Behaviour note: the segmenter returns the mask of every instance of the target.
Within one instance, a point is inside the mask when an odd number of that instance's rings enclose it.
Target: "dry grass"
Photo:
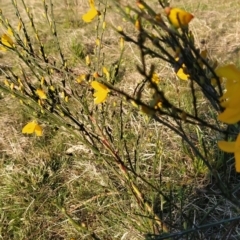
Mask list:
[[[145,239],[147,233],[158,233],[152,223],[150,218],[142,208],[117,168],[111,161],[111,155],[103,149],[103,156],[97,156],[77,139],[62,128],[57,129],[45,123],[44,138],[28,137],[21,135],[21,128],[29,119],[32,113],[22,108],[17,99],[2,93],[0,101],[0,130],[0,167],[1,185],[0,200],[0,238],[4,239],[119,239],[123,240]],[[102,115],[101,109],[94,109],[96,118],[102,119],[114,138],[113,142],[121,157],[126,161],[130,158],[137,173],[154,185],[156,189],[150,187],[141,178],[134,179],[156,214],[166,221],[172,220],[170,229],[171,233],[192,228],[193,223],[197,225],[209,224],[237,216],[236,208],[232,203],[222,197],[212,174],[198,157],[194,156],[190,149],[182,143],[181,138],[165,127],[153,120],[149,121],[134,108],[129,108],[128,102],[123,102],[123,108],[110,106],[109,115],[113,114],[112,117]],[[190,26],[196,38],[196,43],[199,48],[207,48],[211,58],[216,59],[221,63],[228,62],[239,64],[239,49],[240,13],[238,0],[230,1],[203,0],[199,3],[188,0],[182,1],[171,1],[171,5],[182,7],[192,12],[196,16]],[[83,65],[84,56],[94,50],[96,37],[93,23],[87,25],[82,22],[80,17],[87,9],[87,1],[55,1],[54,5],[56,21],[61,45],[75,74],[79,74],[88,71]],[[232,161],[225,163],[224,159],[215,147],[218,136],[213,136],[205,129],[185,126],[187,133],[191,134],[197,147],[201,148],[200,139],[208,139],[209,155],[217,170],[225,167],[227,170],[219,171],[221,177],[234,188],[239,182],[239,176],[235,175]],[[189,96],[189,88],[185,82],[180,82],[169,64],[154,59],[148,61],[157,64],[157,71],[162,80],[161,85],[164,89],[167,97],[186,109],[190,109]],[[127,42],[121,70],[122,81],[120,87],[131,95],[134,91],[135,87],[142,79],[135,66],[140,63],[138,49],[132,44]],[[231,223],[213,226],[193,234],[191,239],[224,239],[230,231],[230,239],[238,239],[239,227],[235,221]],[[26,4],[31,10],[41,30],[41,35],[46,37],[44,42],[53,59],[57,59],[58,55],[45,26],[41,1],[31,1],[25,0]],[[118,34],[109,28],[103,42],[103,52],[105,52],[105,64],[109,66],[119,59]],[[14,18],[14,10],[9,1],[1,1],[1,10],[17,25],[18,20]],[[123,19],[110,9],[106,20],[117,26]],[[3,66],[10,65],[12,61],[6,53],[0,55]],[[132,37],[136,32],[131,24],[123,22],[124,28]],[[124,134],[123,139],[127,146],[128,157],[119,136],[121,130]],[[204,99],[201,104],[210,111]],[[237,187],[234,195],[238,196],[239,192]],[[163,192],[170,202],[159,193]],[[208,113],[203,117],[208,119]]]

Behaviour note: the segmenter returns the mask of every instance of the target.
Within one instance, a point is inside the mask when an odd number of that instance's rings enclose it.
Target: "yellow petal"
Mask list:
[[[234,157],[235,155],[235,164],[236,172],[240,172],[240,151],[236,152],[235,151]]]
[[[175,67],[174,68],[175,71],[177,76],[182,80],[187,80],[189,79],[189,75],[185,73],[185,68],[186,70],[185,64],[182,64],[180,68],[180,63],[181,65],[179,58],[180,57],[176,57],[175,59],[177,63],[177,66]]]
[[[53,85],[52,85],[48,88],[53,92],[55,91],[55,89]]]
[[[47,99],[47,97],[43,90],[39,89],[38,90],[37,88],[36,93],[39,97],[41,99]]]
[[[38,136],[42,136],[42,130],[41,126],[38,125],[36,121],[31,121],[33,122],[30,122],[23,127],[22,132],[22,133],[29,134],[35,133]]]
[[[182,27],[186,27],[188,24],[194,17],[192,14],[187,12],[183,10],[178,8],[173,8],[167,7],[166,6],[165,11],[171,24],[176,28]]]
[[[1,38],[2,43],[6,46],[10,48],[12,48],[14,43],[13,42],[13,41],[10,36],[6,35],[8,34],[3,34]]]
[[[35,121],[31,121],[33,122],[30,122],[23,127],[22,132],[23,133],[30,134],[34,133],[36,125],[37,125]]]
[[[96,92],[92,95],[96,98],[94,98],[94,102],[95,104],[99,104],[105,101],[107,96],[108,95],[103,92]]]
[[[13,36],[13,32],[11,28],[9,26],[7,32],[9,36]]]
[[[238,134],[235,145],[235,151],[240,151],[240,134]]]
[[[35,130],[34,130],[36,135],[38,136],[42,136],[42,127],[38,125],[36,125]]]
[[[215,73],[218,75],[216,76],[227,78],[229,80],[240,80],[240,70],[236,68],[236,66],[232,64],[227,65],[222,67],[219,67],[219,68],[215,70]]]
[[[83,21],[88,23],[92,21],[99,13],[95,8],[91,8],[87,13],[82,16],[82,19]]]
[[[227,90],[227,91],[220,99],[220,101],[224,101],[220,105],[226,108],[239,108],[240,104],[240,99],[239,95],[240,91],[240,83],[238,87],[237,84],[233,84],[236,86],[232,88]]]
[[[182,80],[188,80],[189,79],[189,75],[185,73],[184,72],[183,68],[179,68],[179,69],[176,74],[177,74],[178,77]]]
[[[91,84],[92,88],[93,88],[98,91],[101,90],[99,91],[104,90],[108,92],[110,91],[104,84],[100,83],[97,81],[92,81]]]
[[[235,142],[219,141],[218,142],[218,147],[223,151],[229,153],[233,153],[235,150]]]
[[[229,105],[229,104],[228,100],[225,100],[220,98],[220,104],[223,108],[227,108]]]
[[[78,76],[76,80],[78,83],[82,83],[81,82],[86,80],[86,74],[81,74],[83,75]]]
[[[104,102],[106,100],[107,96],[110,91],[106,86],[96,81],[92,81],[91,84],[92,87],[95,91],[96,92],[92,95],[96,98],[94,98],[94,103],[97,104]]]
[[[157,73],[154,72],[152,75],[152,78],[151,79],[152,83],[159,84],[160,83],[160,79]]]
[[[236,83],[234,84],[230,84],[232,85],[227,87],[227,91],[224,93],[222,97],[220,97],[221,100],[228,99],[228,98],[234,96],[232,95],[236,95],[236,92],[239,92],[240,88],[240,84]]]
[[[237,123],[240,119],[240,109],[238,108],[226,108],[223,113],[222,113],[218,115],[218,120],[228,124],[233,124]]]
[[[65,97],[64,99],[67,104],[69,101],[69,96],[65,96]]]

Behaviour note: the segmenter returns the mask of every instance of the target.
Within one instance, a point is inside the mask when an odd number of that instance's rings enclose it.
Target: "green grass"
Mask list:
[[[94,105],[91,86],[86,82],[79,84],[74,80],[80,75],[97,71],[102,75],[102,65],[110,69],[120,59],[119,35],[110,27],[121,25],[130,37],[136,38],[138,32],[130,22],[124,22],[122,16],[116,14],[114,7],[108,8],[106,17],[107,27],[104,33],[101,23],[96,31],[97,21],[87,24],[82,22],[81,15],[87,11],[87,3],[81,4],[76,1],[54,1],[54,11],[59,43],[68,67],[62,66],[56,38],[52,35],[43,13],[42,1],[31,2],[26,0],[26,4],[32,11],[37,28],[47,56],[49,56],[49,65],[36,58],[30,58],[34,66],[29,68],[15,55],[9,51],[2,53],[1,58],[20,79],[38,88],[40,84],[38,78],[43,75],[56,89],[56,97],[62,92],[69,97],[69,102],[65,102],[63,98],[59,98],[54,113],[43,108],[49,103],[43,102],[41,109],[37,103],[25,101],[26,105],[20,104],[19,100],[2,91],[0,102],[0,126],[1,130],[0,139],[0,238],[7,239],[168,239],[161,229],[158,218],[167,226],[169,235],[182,231],[182,239],[224,239],[230,232],[230,239],[237,239],[239,232],[238,222],[227,220],[238,216],[239,212],[238,189],[239,177],[235,172],[233,158],[217,149],[216,142],[224,137],[215,131],[202,126],[201,127],[160,115],[155,120],[139,111],[129,101],[112,90],[105,104]],[[196,17],[189,25],[195,36],[196,45],[201,49],[208,48],[210,59],[216,59],[220,62],[238,62],[235,51],[239,22],[237,18],[237,1],[232,1],[230,8],[225,1],[204,0],[201,4],[186,0],[181,2],[175,1],[172,5],[182,7],[192,12]],[[147,66],[155,64],[157,73],[161,79],[159,86],[171,103],[189,113],[194,113],[190,82],[180,81],[169,64],[161,60],[147,56]],[[122,57],[118,77],[115,86],[132,96],[137,86],[144,78],[135,68],[142,65],[138,47],[131,43],[125,41],[125,50]],[[210,123],[216,125],[216,112],[201,92],[199,87],[195,86],[200,117]],[[33,118],[37,118],[44,131],[42,137],[28,136],[21,134],[21,128]],[[10,2],[2,6],[3,13],[10,19],[10,23],[16,28],[18,21],[14,14],[14,8]],[[165,125],[161,124],[161,120],[182,130],[192,147]],[[145,87],[140,98],[145,102],[151,101],[152,89]],[[27,27],[34,49],[38,52],[39,43],[35,38],[33,31],[28,23]],[[18,6],[25,22],[29,21],[20,0]],[[88,54],[92,62],[90,67],[85,65],[85,58]],[[94,44],[97,36],[102,40],[100,49]],[[158,6],[158,11],[162,11],[156,0],[151,6]],[[200,231],[192,230],[194,224],[200,227]],[[148,22],[145,27],[151,31],[151,26]],[[201,44],[202,39],[206,39],[206,45]],[[212,169],[207,168],[206,162],[210,164]],[[2,73],[0,81],[6,79]],[[75,123],[68,116],[74,116]],[[43,69],[36,67],[39,62]],[[52,72],[47,74],[48,66]],[[203,155],[203,160],[196,151]],[[43,86],[46,93],[48,87]],[[153,47],[148,41],[147,46]],[[209,227],[201,228],[204,224]]]

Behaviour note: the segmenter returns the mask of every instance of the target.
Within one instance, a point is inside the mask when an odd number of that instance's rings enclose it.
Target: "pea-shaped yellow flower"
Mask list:
[[[88,23],[92,21],[96,16],[100,15],[100,13],[95,7],[95,5],[94,0],[89,0],[90,9],[89,9],[87,13],[82,16],[82,19],[83,21]]]
[[[226,78],[226,91],[220,99],[221,103],[221,106],[225,108],[223,112],[219,114],[218,119],[223,122],[229,124],[234,124],[240,121],[240,99],[239,95],[240,89],[240,70],[235,67],[234,65],[230,64],[219,68],[215,71],[218,76],[221,77]]]
[[[218,77],[226,79],[226,91],[220,99],[221,103],[221,106],[225,108],[223,112],[218,115],[218,120],[228,124],[234,124],[240,121],[240,99],[239,95],[240,89],[240,71],[234,65],[230,64],[225,66],[217,68],[215,71]],[[229,153],[234,153],[235,159],[235,163],[236,171],[240,173],[240,134],[238,134],[237,140],[233,142],[221,141],[218,142],[218,147],[222,150]]]
[[[36,92],[37,96],[38,94],[39,99],[47,99],[47,95],[45,93],[42,89],[37,89]]]
[[[166,13],[168,18],[170,22],[175,28],[186,27],[187,27],[189,23],[194,17],[192,14],[181,9],[177,8],[166,7],[165,9],[165,13]]]
[[[3,47],[2,45],[1,50],[6,51],[6,49],[4,46],[6,46],[9,48],[13,48],[14,44],[14,41],[12,40],[13,34],[11,27],[10,29],[9,27],[7,33],[3,34],[1,37],[1,43],[4,45]]]
[[[37,137],[38,136],[42,136],[42,128],[39,124],[38,126],[37,122],[34,120],[30,122],[25,125],[22,130],[22,133],[27,134],[31,134],[35,133]]]
[[[240,134],[238,134],[237,140],[233,142],[221,141],[218,142],[218,146],[222,151],[230,153],[234,153],[235,159],[235,164],[236,172],[240,172]]]
[[[94,103],[97,104],[104,102],[106,100],[107,96],[110,91],[105,85],[96,81],[92,81],[91,84],[92,87],[95,91],[93,95],[95,97],[94,99]]]

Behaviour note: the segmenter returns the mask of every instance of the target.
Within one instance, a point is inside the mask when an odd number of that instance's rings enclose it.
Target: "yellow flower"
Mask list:
[[[225,109],[220,115],[219,113],[218,119],[223,122],[229,124],[234,124],[240,121],[240,99],[239,95],[240,87],[240,70],[235,67],[235,66],[231,64],[219,68],[215,70],[216,73],[218,77],[222,78],[226,78],[226,91],[220,99],[221,103],[221,104]],[[224,151],[230,153],[234,153],[235,159],[235,163],[236,171],[240,173],[240,134],[238,134],[238,136],[235,142],[219,141],[218,144],[219,148]]]
[[[166,6],[165,11],[170,22],[175,28],[186,27],[188,26],[188,23],[195,17],[192,14],[187,12],[183,10],[178,8],[173,8],[167,7]]]
[[[92,95],[96,98],[94,98],[94,103],[97,104],[104,102],[106,100],[107,96],[110,91],[106,86],[96,81],[92,81],[91,84],[92,87],[95,91],[96,92]]]
[[[232,64],[228,64],[230,65],[226,65],[222,67],[220,67],[215,71],[216,73],[219,77],[223,77],[228,79],[228,81],[236,81],[238,78],[240,81],[239,76],[240,78],[240,70],[236,68],[236,66]]]
[[[177,76],[182,80],[188,80],[190,76],[188,76],[190,75],[186,73],[186,68],[185,64],[182,64],[182,66],[177,68],[175,71]],[[177,63],[179,60],[179,58],[174,59],[176,60]]]
[[[40,99],[47,99],[47,97],[43,90],[42,89],[38,89],[37,88],[36,93]]]
[[[219,68],[215,71],[217,75],[217,76],[221,77],[226,78],[226,91],[220,99],[221,103],[221,106],[225,108],[223,112],[219,114],[218,118],[219,120],[228,124],[232,124],[237,123],[240,119],[240,99],[239,95],[240,89],[240,70],[235,67],[235,66],[231,64]]]
[[[230,108],[226,108],[223,113],[219,114],[218,116],[218,120],[228,124],[234,124],[238,122],[239,120],[240,122],[240,109]]]
[[[229,153],[234,153],[235,159],[235,167],[237,172],[240,172],[240,134],[238,134],[238,136],[235,142],[219,141],[218,143],[218,147],[223,151]]]
[[[27,134],[31,134],[35,133],[38,136],[42,136],[42,127],[40,125],[39,126],[35,120],[31,122],[30,122],[23,127],[22,132],[23,133]]]
[[[188,80],[189,79],[189,75],[184,72],[184,69],[185,65],[183,65],[183,68],[179,68],[179,69],[176,74],[177,74],[178,77],[182,80]]]
[[[87,79],[87,75],[85,74],[81,74],[83,75],[79,75],[76,80],[78,84],[79,83],[80,84],[81,83]]]
[[[7,33],[3,34],[1,37],[1,43],[6,46],[10,48],[13,48],[14,43],[12,39],[13,33],[11,28],[8,28],[8,29]],[[1,50],[6,51],[6,48],[3,47],[5,46],[1,47]]]
[[[82,19],[83,21],[88,23],[92,21],[96,16],[100,15],[100,13],[95,7],[94,0],[89,0],[90,8],[87,13],[82,16]]]
[[[152,75],[151,82],[157,85],[160,83],[160,79],[156,73],[154,72]]]
[[[5,34],[4,33],[1,37],[1,43],[5,46],[10,47],[8,48],[12,48],[14,43],[13,42],[13,41],[9,35]],[[4,51],[4,46],[3,49]]]

